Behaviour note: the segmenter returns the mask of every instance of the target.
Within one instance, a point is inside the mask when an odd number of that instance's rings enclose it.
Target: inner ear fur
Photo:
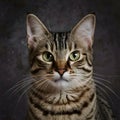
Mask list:
[[[94,38],[94,34],[95,30],[96,19],[95,15],[91,14],[89,14],[86,16],[79,22],[78,23],[72,30],[71,33],[71,40],[75,42],[79,45],[87,49],[92,47]]]

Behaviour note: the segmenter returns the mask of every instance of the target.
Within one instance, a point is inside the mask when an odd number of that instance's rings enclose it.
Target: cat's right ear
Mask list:
[[[42,22],[34,15],[33,14],[29,14],[28,13],[26,22],[27,26],[27,40],[28,48],[35,48],[38,42],[42,40],[45,40],[50,33],[49,32]]]

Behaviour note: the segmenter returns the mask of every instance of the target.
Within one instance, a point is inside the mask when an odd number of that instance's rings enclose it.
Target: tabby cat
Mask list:
[[[93,77],[92,52],[93,54],[92,48],[95,28],[96,20],[95,16],[92,13],[86,16],[69,32],[49,32],[43,24],[35,15],[29,14],[27,17],[27,38],[30,64],[32,77],[34,79],[31,84],[31,87],[28,93],[28,109],[27,120],[113,120],[112,112],[107,102],[105,101],[96,94],[96,89]]]

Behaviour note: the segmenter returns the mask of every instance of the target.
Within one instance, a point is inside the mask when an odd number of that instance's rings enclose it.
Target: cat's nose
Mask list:
[[[57,70],[60,75],[62,76],[66,70],[65,68],[60,68]]]

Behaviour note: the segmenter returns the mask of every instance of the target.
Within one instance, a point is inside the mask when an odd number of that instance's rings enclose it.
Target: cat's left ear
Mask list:
[[[39,19],[39,18],[32,14],[29,14],[28,13],[26,22],[27,26],[27,36],[28,48],[35,48],[37,44],[37,43],[41,41],[41,43],[45,42],[45,40],[50,34],[50,33],[45,26]]]
[[[95,29],[96,19],[95,15],[91,14],[89,14],[83,18],[73,29],[71,32],[71,36],[73,41],[74,41],[82,47],[87,48],[85,49],[90,48],[91,48],[93,44],[94,33]]]

